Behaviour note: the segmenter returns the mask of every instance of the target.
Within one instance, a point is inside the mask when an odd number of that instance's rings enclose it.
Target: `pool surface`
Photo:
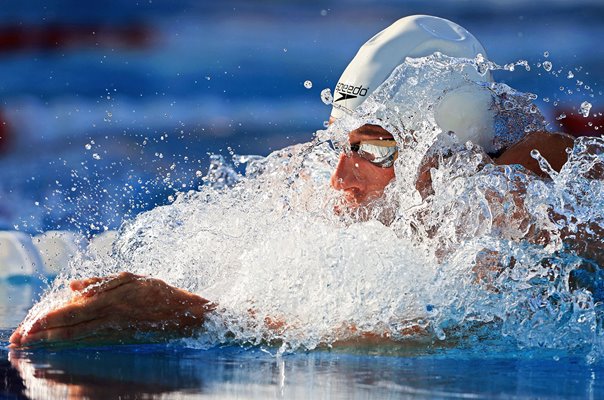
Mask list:
[[[125,398],[315,398],[353,399],[358,398],[520,398],[599,399],[604,395],[604,386],[601,381],[603,370],[601,366],[587,366],[580,358],[568,357],[558,359],[536,357],[484,355],[471,352],[456,352],[417,357],[364,355],[317,351],[275,358],[257,348],[223,347],[203,351],[158,345],[62,351],[16,352],[9,355],[3,350],[0,370],[4,394],[16,398]]]
[[[273,398],[390,399],[409,398],[598,399],[604,397],[604,363],[587,364],[585,354],[570,354],[557,351],[521,350],[500,344],[480,344],[468,349],[420,349],[407,346],[351,347],[298,353],[275,357],[276,349],[256,347],[226,346],[203,349],[193,349],[180,342],[167,344],[28,351],[10,351],[7,347],[11,330],[24,315],[33,293],[38,293],[41,282],[0,283],[0,322],[0,396],[10,399],[82,399],[137,398],[160,399],[215,398]]]
[[[267,154],[285,146],[310,140],[314,131],[321,128],[331,109],[321,102],[321,90],[332,86],[361,43],[400,16],[414,14],[433,14],[452,19],[476,34],[498,64],[527,60],[533,71],[496,72],[497,81],[537,95],[536,103],[553,130],[563,129],[584,100],[593,103],[594,128],[581,118],[582,130],[601,129],[602,113],[604,6],[594,0],[514,2],[487,0],[475,2],[374,1],[370,10],[365,1],[302,2],[298,1],[266,2],[230,1],[213,4],[186,0],[135,2],[112,0],[91,4],[67,0],[53,3],[39,0],[2,5],[0,16],[0,136],[12,139],[0,142],[0,229],[35,234],[57,229],[78,232],[88,237],[108,229],[116,229],[139,214],[173,202],[175,193],[200,190],[216,154],[236,160],[235,154]],[[184,399],[210,398],[357,399],[446,398],[545,399],[604,399],[604,366],[601,311],[587,335],[593,346],[575,346],[574,325],[563,332],[555,323],[568,321],[544,318],[554,328],[539,326],[539,315],[531,320],[525,334],[547,332],[546,339],[571,338],[560,350],[520,347],[505,334],[493,342],[467,341],[462,344],[355,346],[297,352],[277,356],[278,348],[232,344],[208,348],[181,340],[164,344],[17,351],[8,349],[9,336],[44,291],[47,284],[31,276],[0,280],[0,399]],[[545,313],[550,304],[539,296],[528,304]],[[287,279],[287,269],[267,268],[268,278],[280,271]],[[317,249],[309,239],[303,261]],[[45,34],[59,34],[56,44],[46,40]],[[5,33],[14,34],[13,41],[1,42]],[[332,301],[332,308],[340,308],[346,300]],[[518,307],[509,314],[523,321]],[[194,273],[187,269],[182,275],[186,279]],[[269,247],[262,261],[274,253]],[[588,352],[599,349],[594,359]]]

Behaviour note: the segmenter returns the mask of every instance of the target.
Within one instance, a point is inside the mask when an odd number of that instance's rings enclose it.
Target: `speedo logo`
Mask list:
[[[357,86],[346,84],[341,82],[336,85],[335,91],[341,96],[333,102],[338,102],[338,101],[357,98],[359,96],[363,97],[367,95],[368,88],[363,88],[362,85]]]

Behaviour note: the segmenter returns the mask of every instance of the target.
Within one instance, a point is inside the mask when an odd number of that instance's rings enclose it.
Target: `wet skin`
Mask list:
[[[375,199],[381,197],[386,187],[395,177],[394,167],[384,168],[375,165],[364,159],[354,152],[348,154],[342,153],[337,166],[331,178],[331,185],[334,189],[342,191],[348,204],[353,207],[362,206]],[[492,160],[496,165],[505,165],[518,164],[535,174],[543,178],[547,177],[546,173],[541,170],[537,161],[531,155],[531,150],[536,149],[546,159],[555,171],[559,172],[567,160],[566,148],[573,148],[574,137],[562,133],[532,132],[520,141],[504,151],[500,156]],[[349,133],[349,141],[351,145],[357,144],[362,140],[394,140],[393,135],[380,126],[366,124]],[[424,198],[431,193],[431,178],[430,169],[437,167],[435,160],[426,159],[419,169],[415,187]]]
[[[27,332],[23,326],[19,326],[10,338],[11,347],[45,346],[67,343],[125,343],[140,340],[147,341],[189,335],[202,326],[208,312],[214,310],[216,306],[198,295],[170,286],[162,281],[125,273],[116,276],[75,281],[70,286],[74,294],[72,300],[63,306],[50,312],[36,321]],[[394,167],[381,168],[353,153],[341,155],[330,184],[337,190],[343,191],[345,199],[351,207],[361,206],[382,195],[386,186],[395,178]],[[493,162],[498,163],[518,163],[538,174],[542,173],[530,153],[531,149],[537,148],[557,171],[566,161],[566,147],[572,146],[572,139],[564,135],[553,136],[547,133],[539,132],[529,135],[522,141],[511,147]],[[349,133],[350,144],[355,144],[362,140],[392,140],[393,136],[381,127],[374,125],[365,125]],[[422,167],[419,173],[416,186],[424,198],[428,194],[431,183],[430,168]],[[152,334],[141,339],[140,332]]]
[[[343,191],[345,196],[346,202],[353,207],[357,207],[366,204],[372,200],[381,197],[385,188],[395,176],[394,167],[384,168],[373,164],[360,156],[352,150],[349,154],[341,153],[338,164],[331,178],[331,186],[337,190]],[[393,136],[387,131],[379,126],[375,125],[364,125],[359,128],[349,133],[349,141],[350,145],[355,145],[364,140],[394,140]]]
[[[123,272],[118,275],[102,278],[93,278],[71,282],[70,287],[73,292],[73,297],[67,304],[52,311],[34,322],[27,332],[23,326],[19,326],[10,338],[10,347],[15,348],[20,347],[45,346],[69,343],[73,344],[80,343],[121,343],[146,342],[190,335],[203,324],[207,313],[216,307],[208,300],[184,290],[173,287],[160,280]]]

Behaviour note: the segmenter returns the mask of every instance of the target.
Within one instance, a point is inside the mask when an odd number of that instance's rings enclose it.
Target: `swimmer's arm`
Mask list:
[[[73,297],[67,304],[49,312],[35,320],[27,330],[22,323],[10,337],[11,347],[20,347],[89,344],[114,344],[157,341],[169,338],[191,335],[202,326],[207,313],[213,310],[216,306],[207,300],[184,290],[173,287],[158,279],[148,278],[124,272],[116,276],[73,281],[70,286],[74,293]]]
[[[417,320],[402,321],[398,330],[394,331],[390,328],[386,328],[382,331],[374,330],[367,331],[359,329],[355,323],[344,323],[333,331],[320,345],[320,347],[334,348],[335,347],[362,347],[378,345],[387,345],[394,344],[398,346],[403,345],[407,347],[411,346],[415,343],[419,343],[432,338],[432,333],[426,324]],[[292,325],[288,324],[284,317],[277,318],[268,316],[263,319],[264,325],[271,334],[272,338],[267,341],[270,342],[283,336],[286,331],[292,328]],[[257,318],[257,313],[251,310],[247,310],[252,318]]]
[[[568,249],[583,258],[591,260],[604,267],[604,228],[594,222],[589,223],[582,223],[576,224],[572,229],[567,223],[560,231],[560,237]],[[560,223],[562,220],[568,222],[566,217],[555,214],[554,218]]]
[[[519,142],[509,148],[498,158],[494,159],[494,163],[500,165],[519,164],[541,177],[548,177],[546,173],[541,170],[537,161],[531,155],[531,150],[536,149],[544,157],[555,171],[559,172],[568,159],[567,148],[573,148],[575,139],[571,136],[563,133],[537,132],[532,132]],[[581,257],[596,261],[599,265],[604,265],[604,229],[596,223],[575,224],[573,229],[569,228],[565,217],[551,211],[550,219],[558,224],[563,221],[565,226],[559,231],[559,235],[567,248]],[[528,215],[524,210],[524,192],[514,193],[517,213],[512,219],[521,224],[528,224]],[[535,243],[545,244],[549,241],[550,232],[532,229],[525,239]],[[590,178],[600,180],[604,179],[604,171],[595,167],[587,174]],[[508,225],[511,221],[505,221]]]
[[[506,165],[519,164],[541,177],[547,177],[547,174],[541,170],[538,161],[531,156],[531,151],[535,149],[544,157],[555,171],[559,172],[568,159],[566,148],[572,148],[574,144],[574,138],[568,134],[562,133],[553,133],[540,131],[530,133],[517,143],[511,146],[503,153],[498,157],[493,160],[496,165]]]

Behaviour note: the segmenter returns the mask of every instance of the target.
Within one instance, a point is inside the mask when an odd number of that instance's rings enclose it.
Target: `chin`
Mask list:
[[[364,222],[370,220],[376,220],[388,226],[393,222],[395,214],[396,207],[387,203],[382,195],[376,196],[368,196],[362,199],[346,194],[339,199],[334,206],[334,213],[339,216],[343,217],[351,222]]]

